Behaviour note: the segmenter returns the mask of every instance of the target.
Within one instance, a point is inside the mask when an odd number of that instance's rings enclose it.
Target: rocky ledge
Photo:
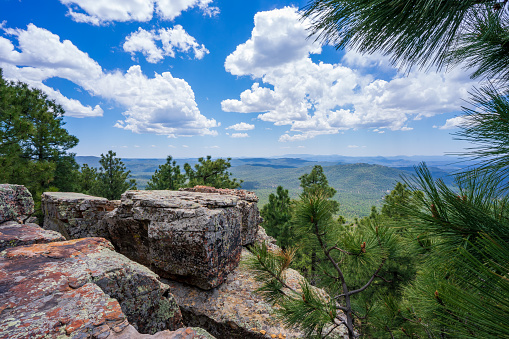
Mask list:
[[[108,330],[119,332],[130,324],[143,333],[153,333],[168,329],[173,330],[183,327],[181,314],[168,286],[160,282],[157,276],[146,268],[129,260],[115,251],[109,242],[101,238],[88,238],[75,240],[10,248],[0,253],[0,325],[0,329],[14,337],[23,337],[64,334],[69,335],[76,333],[92,334]]]
[[[220,190],[208,187],[198,186],[189,191],[128,191],[123,194],[120,202],[110,202],[103,198],[92,197],[77,193],[48,192],[43,194],[42,205],[45,217],[44,228],[58,230],[69,240],[85,236],[99,236],[110,240],[118,251],[131,259],[148,267],[163,277],[188,283],[204,289],[214,288],[224,282],[228,273],[238,266],[242,246],[253,242],[261,219],[256,203],[257,198],[253,193],[240,190]]]

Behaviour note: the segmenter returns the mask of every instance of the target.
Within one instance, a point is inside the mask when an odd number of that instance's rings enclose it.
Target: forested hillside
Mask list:
[[[254,191],[260,199],[259,204],[260,208],[268,202],[268,197],[280,185],[289,190],[290,198],[297,198],[300,193],[299,176],[309,172],[314,165],[318,164],[322,165],[331,187],[336,189],[338,194],[333,198],[340,203],[340,214],[349,220],[369,215],[371,206],[380,206],[383,196],[394,188],[395,183],[401,180],[402,175],[410,175],[414,174],[412,164],[418,162],[418,160],[399,159],[397,163],[402,167],[389,167],[376,164],[360,163],[344,163],[354,158],[343,157],[343,163],[336,163],[329,161],[335,159],[319,159],[323,161],[314,161],[310,159],[288,158],[233,158],[230,170],[233,177],[244,181],[241,188]],[[138,189],[144,189],[148,181],[152,176],[159,165],[164,164],[164,159],[126,159],[122,159],[137,184]],[[442,178],[447,185],[452,185],[452,180],[447,171],[433,166],[430,171],[435,178]],[[93,167],[99,167],[99,157],[83,157],[79,156],[75,158],[80,165],[85,163]],[[187,162],[191,164],[196,163],[196,159],[174,159],[182,166]],[[383,157],[364,157],[365,161],[378,162],[383,161]],[[444,164],[448,164],[447,160],[454,161],[443,157]]]
[[[347,164],[343,165],[323,166],[324,172],[329,181],[329,185],[338,191],[333,199],[340,203],[340,214],[349,219],[356,217],[368,216],[372,205],[380,206],[383,196],[392,189],[401,176],[409,173],[401,170],[378,165],[362,164]],[[312,166],[296,168],[278,168],[246,165],[231,168],[234,177],[244,180],[242,188],[255,191],[260,199],[259,207],[267,203],[269,194],[274,192],[279,184],[289,191],[291,198],[297,198],[301,191],[299,177],[304,174],[310,172]]]

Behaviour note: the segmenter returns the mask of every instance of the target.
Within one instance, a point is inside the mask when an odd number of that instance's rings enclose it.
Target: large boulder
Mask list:
[[[206,186],[199,186],[199,185],[192,188],[181,188],[180,191],[184,191],[204,193],[237,196],[239,199],[236,205],[241,215],[241,242],[243,246],[253,243],[257,234],[258,226],[262,221],[257,205],[258,200],[259,200],[255,193],[250,191],[234,189],[222,189]]]
[[[79,193],[65,192],[45,192],[42,196],[42,209],[44,216],[44,228],[51,230],[58,231],[68,239],[75,239],[87,237],[101,237],[108,238],[108,231],[101,222],[105,215],[119,205],[119,201],[110,201],[104,198],[87,195]]]
[[[21,185],[5,184],[0,184],[0,223],[8,221],[16,221],[22,224],[34,211],[34,202],[31,194],[26,187]]]
[[[41,229],[41,227],[33,223],[21,224],[15,221],[7,221],[9,222],[0,223],[0,252],[7,248],[33,244],[46,243],[58,241],[63,241],[66,239],[59,233],[54,231]]]
[[[106,217],[110,238],[117,250],[133,260],[149,267],[163,277],[182,281],[206,289],[214,288],[224,282],[229,272],[236,268],[239,263],[242,245],[240,232],[241,216],[237,204],[240,199],[237,196],[177,191],[128,191],[122,195],[121,205]]]
[[[162,280],[170,286],[172,292],[181,309],[184,323],[188,326],[197,326],[205,329],[210,333],[218,338],[241,339],[276,338],[303,338],[304,334],[298,330],[285,328],[283,323],[275,317],[273,307],[264,301],[262,297],[255,293],[256,289],[260,287],[261,283],[255,280],[253,274],[241,264],[227,278],[223,284],[211,290],[205,291],[189,285],[174,281]],[[287,283],[293,288],[298,289],[302,276],[296,271],[289,269],[287,273]],[[249,255],[247,250],[243,248],[242,257]]]
[[[180,311],[167,285],[163,284],[153,272],[115,252],[112,245],[106,240],[99,238],[87,238],[75,240],[9,248],[0,253],[0,338],[26,338],[67,336],[83,338],[92,334],[103,339],[110,333],[120,333],[131,324],[139,332],[153,334],[162,330],[175,330],[183,326]]]

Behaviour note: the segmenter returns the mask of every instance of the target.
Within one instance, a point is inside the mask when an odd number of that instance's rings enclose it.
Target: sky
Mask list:
[[[264,0],[239,1],[234,0],[0,0],[0,66],[6,79],[24,82],[43,91],[65,109],[65,128],[81,142],[71,151],[82,156],[97,156],[110,150],[125,158],[185,158],[209,155],[216,157],[265,157],[301,154],[366,156],[439,155],[462,150],[469,145],[453,137],[461,118],[461,107],[475,83],[461,67],[443,71],[413,69],[409,72],[398,71],[383,55],[362,55],[352,50],[340,51],[309,36],[309,22],[300,18],[299,11],[308,1]]]

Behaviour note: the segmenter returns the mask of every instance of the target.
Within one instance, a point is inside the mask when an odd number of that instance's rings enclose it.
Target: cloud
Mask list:
[[[246,133],[232,133],[231,136],[231,138],[246,138],[250,136]]]
[[[439,129],[452,129],[457,128],[467,123],[467,119],[463,116],[458,116],[458,117],[447,119],[445,124],[444,125],[439,127]]]
[[[194,38],[185,31],[181,25],[177,25],[173,28],[146,31],[140,27],[137,31],[130,34],[123,45],[124,51],[131,53],[134,59],[135,52],[141,52],[146,58],[149,63],[156,63],[160,61],[166,56],[175,57],[175,51],[184,53],[193,52],[196,59],[202,59],[205,55],[209,53],[208,49],[203,45],[199,45]],[[156,42],[160,42],[161,47],[157,46]]]
[[[165,20],[172,20],[179,16],[182,12],[192,8],[197,7],[206,15],[211,16],[217,15],[220,10],[216,7],[210,6],[213,0],[108,0],[60,0],[61,3],[67,6],[68,10],[68,15],[76,22],[88,23],[94,25],[102,25],[111,22],[124,22],[131,21],[146,22],[151,20],[155,10],[159,18]]]
[[[461,98],[467,96],[468,91],[474,83],[462,69],[458,68],[445,74],[413,71],[408,74],[399,74],[396,69],[389,67],[388,59],[375,55],[364,58],[352,52],[347,52],[341,63],[334,64],[315,62],[310,58],[311,54],[321,53],[321,48],[311,39],[307,39],[306,22],[300,21],[296,8],[287,7],[281,9],[255,14],[255,25],[250,38],[226,58],[225,69],[233,75],[247,75],[256,80],[250,88],[243,91],[238,99],[227,99],[221,102],[223,112],[258,113],[258,119],[272,123],[277,126],[290,126],[290,130],[280,137],[279,141],[300,141],[326,134],[335,134],[347,129],[372,128],[381,128],[389,130],[410,130],[409,121],[458,110],[462,103]],[[395,76],[387,80],[375,79],[365,69],[374,66],[385,69]]]
[[[228,127],[225,129],[232,129],[238,131],[242,131],[253,130],[255,127],[255,125],[246,123],[244,122],[242,122]]]
[[[9,79],[19,80],[44,91],[52,98],[65,107],[68,116],[79,117],[101,116],[103,112],[100,106],[91,107],[82,105],[79,101],[65,97],[59,92],[47,86],[43,82],[48,79],[57,77],[69,80],[80,86],[91,95],[111,100],[124,109],[125,120],[118,121],[114,126],[138,133],[152,133],[171,136],[194,135],[217,135],[217,132],[210,129],[220,125],[213,119],[208,119],[200,113],[196,103],[193,90],[185,80],[173,77],[170,72],[155,73],[153,78],[149,78],[142,73],[140,66],[134,65],[126,72],[104,72],[100,65],[68,40],[60,41],[60,37],[31,23],[26,30],[6,29],[6,33],[17,38],[19,51],[15,49],[11,41],[0,36],[0,66],[4,71],[4,76]]]
[[[261,76],[271,69],[301,59],[311,53],[320,53],[321,49],[319,44],[314,43],[312,39],[308,39],[307,22],[302,22],[296,8],[292,7],[284,7],[286,8],[257,13],[254,18],[255,25],[250,39],[243,44],[237,46],[236,50],[226,58],[225,65],[225,69],[233,75],[252,75],[257,77]]]

